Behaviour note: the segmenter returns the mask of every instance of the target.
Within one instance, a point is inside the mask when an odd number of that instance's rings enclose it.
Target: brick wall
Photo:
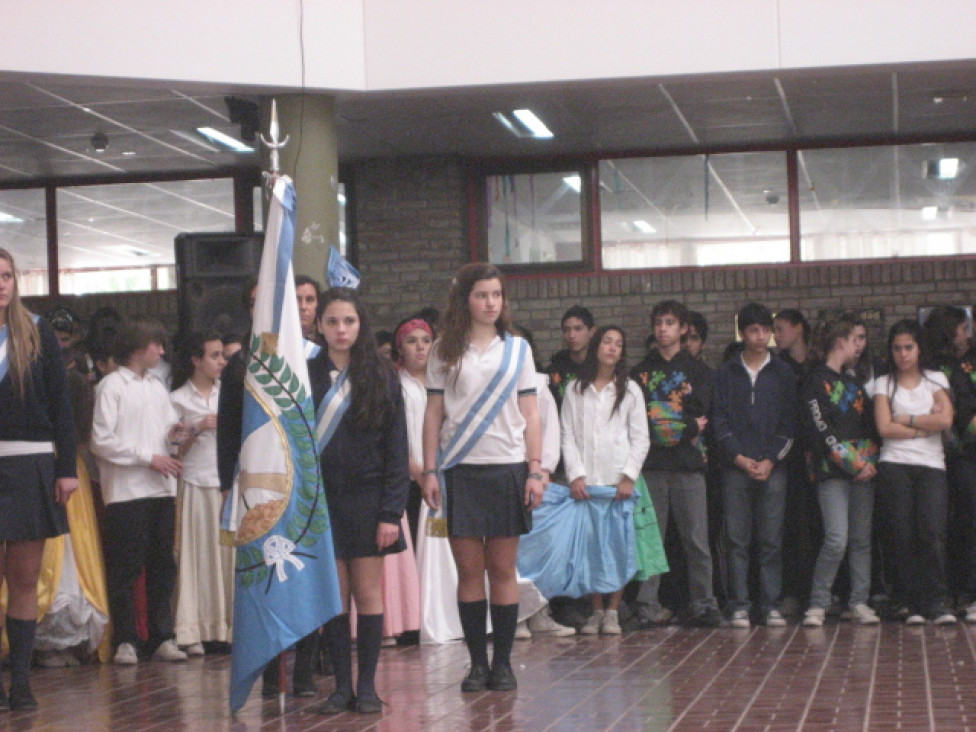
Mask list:
[[[914,317],[919,306],[947,303],[960,305],[973,304],[972,285],[976,278],[976,258],[928,261],[899,261],[882,263],[726,268],[707,270],[509,278],[509,291],[515,318],[534,333],[540,351],[546,358],[560,346],[559,319],[567,308],[579,302],[591,308],[598,322],[619,324],[628,332],[633,355],[650,331],[648,313],[658,300],[674,298],[705,314],[711,329],[707,357],[716,363],[726,343],[733,339],[734,313],[749,300],[761,301],[773,310],[794,306],[812,318],[822,309],[880,309],[881,320],[871,334],[877,354],[884,329],[902,317]],[[467,260],[463,174],[458,160],[404,158],[365,162],[355,166],[359,259],[368,286],[366,293],[381,327],[391,327],[399,317],[427,304],[443,307],[449,281],[456,267]]]

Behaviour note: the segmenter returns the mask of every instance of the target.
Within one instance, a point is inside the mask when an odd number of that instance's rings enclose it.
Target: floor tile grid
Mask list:
[[[708,640],[711,634],[677,633],[675,629],[662,629],[651,634],[638,633],[619,639],[589,639],[580,641],[579,646],[593,648],[598,653],[554,683],[550,690],[555,698],[564,698],[565,692],[575,690],[578,695],[571,706],[548,713],[548,724],[540,727],[538,723],[544,721],[539,715],[537,705],[530,728],[553,732],[586,729],[626,729],[625,721],[635,719],[641,723],[648,707],[663,715],[666,721],[671,719],[669,680]],[[647,643],[649,635],[655,638],[651,645]],[[608,677],[607,668],[616,668]]]
[[[953,626],[948,628],[934,628],[928,646],[930,685],[934,725],[936,729],[958,729],[960,724],[972,725],[976,723],[973,711],[976,700],[976,668],[973,653],[971,628]]]
[[[874,677],[874,666],[880,646],[881,633],[877,627],[851,625],[845,626],[833,625],[834,636],[824,659],[816,685],[805,695],[801,687],[795,689],[797,696],[807,696],[804,712],[796,729],[821,730],[847,730],[866,729],[866,714],[873,691]],[[804,629],[803,634],[811,651],[824,643],[817,639],[822,629]]]
[[[928,688],[928,671],[925,646],[925,629],[920,627],[906,627],[902,625],[886,625],[881,629],[885,639],[885,648],[878,658],[872,703],[867,713],[871,730],[933,730]]]
[[[787,647],[792,631],[788,629],[770,629],[758,627],[748,631],[737,630],[725,631],[732,643],[740,647],[722,669],[721,682],[712,685],[696,699],[694,706],[687,711],[679,725],[672,725],[673,730],[690,730],[700,729],[728,731],[742,722],[743,715],[748,708],[743,703],[752,698],[755,690],[759,689],[769,673],[769,657],[781,654]]]
[[[705,656],[704,662],[687,673],[689,669],[675,669],[675,676],[686,676],[685,682],[692,687],[692,692],[680,712],[674,716],[668,725],[668,729],[681,729],[685,724],[694,729],[707,729],[714,720],[713,716],[717,710],[717,706],[710,707],[704,700],[712,691],[714,685],[728,670],[748,647],[746,643],[742,643],[736,632],[720,631],[732,645],[722,644],[718,650],[732,650],[724,658],[720,658],[720,653],[714,653]],[[700,675],[706,668],[709,672],[707,678]],[[678,687],[683,686],[678,678]],[[709,665],[711,658],[715,661]]]

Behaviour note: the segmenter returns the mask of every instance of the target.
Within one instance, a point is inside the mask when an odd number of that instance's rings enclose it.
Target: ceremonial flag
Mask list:
[[[335,247],[330,247],[330,254],[327,266],[327,281],[331,287],[346,287],[352,289],[358,289],[361,279],[360,273],[342,255]]]
[[[342,611],[331,531],[315,442],[315,416],[297,304],[292,263],[296,199],[292,180],[279,176],[274,185],[254,307],[252,331],[248,346],[239,470],[234,492],[225,509],[224,530],[232,532],[237,549],[230,705],[233,712],[242,707],[263,667],[283,651]]]

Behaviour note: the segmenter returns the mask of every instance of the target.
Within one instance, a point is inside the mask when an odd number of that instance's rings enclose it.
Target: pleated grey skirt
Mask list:
[[[50,538],[69,532],[65,506],[56,502],[54,490],[55,476],[54,454],[32,454],[0,457],[0,541],[26,541]]]
[[[512,537],[528,533],[532,527],[532,514],[524,504],[524,494],[528,471],[526,463],[480,465],[461,464],[445,472],[448,530],[450,537]]]

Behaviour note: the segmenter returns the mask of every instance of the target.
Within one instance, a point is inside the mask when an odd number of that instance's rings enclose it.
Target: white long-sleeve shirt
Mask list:
[[[183,458],[183,480],[194,485],[207,487],[219,486],[219,478],[217,468],[216,429],[208,429],[199,432]],[[204,396],[190,380],[169,395],[180,421],[189,422],[195,425],[208,416],[216,415],[219,400],[220,382],[218,379],[208,395]]]
[[[104,378],[96,390],[91,446],[98,463],[103,499],[106,504],[145,498],[174,497],[176,492],[176,480],[149,468],[153,455],[168,455],[168,429],[179,420],[163,384],[156,376],[148,373],[141,378],[127,368],[122,367]]]
[[[616,386],[611,381],[599,392],[592,383],[580,395],[575,382],[569,383],[563,400],[561,416],[562,434],[562,454],[566,473],[570,482],[582,476],[588,485],[616,485],[624,475],[636,481],[650,446],[648,424],[641,393],[636,383],[628,380],[627,391],[617,411],[613,412],[616,395]]]
[[[541,468],[551,473],[555,470],[559,463],[561,438],[560,419],[558,407],[552,394],[548,387],[550,377],[546,374],[536,372],[538,405],[542,427]]]
[[[410,459],[423,467],[423,452],[422,448],[423,430],[423,424],[427,400],[426,386],[418,379],[405,370],[400,370],[399,374],[405,409]]]

